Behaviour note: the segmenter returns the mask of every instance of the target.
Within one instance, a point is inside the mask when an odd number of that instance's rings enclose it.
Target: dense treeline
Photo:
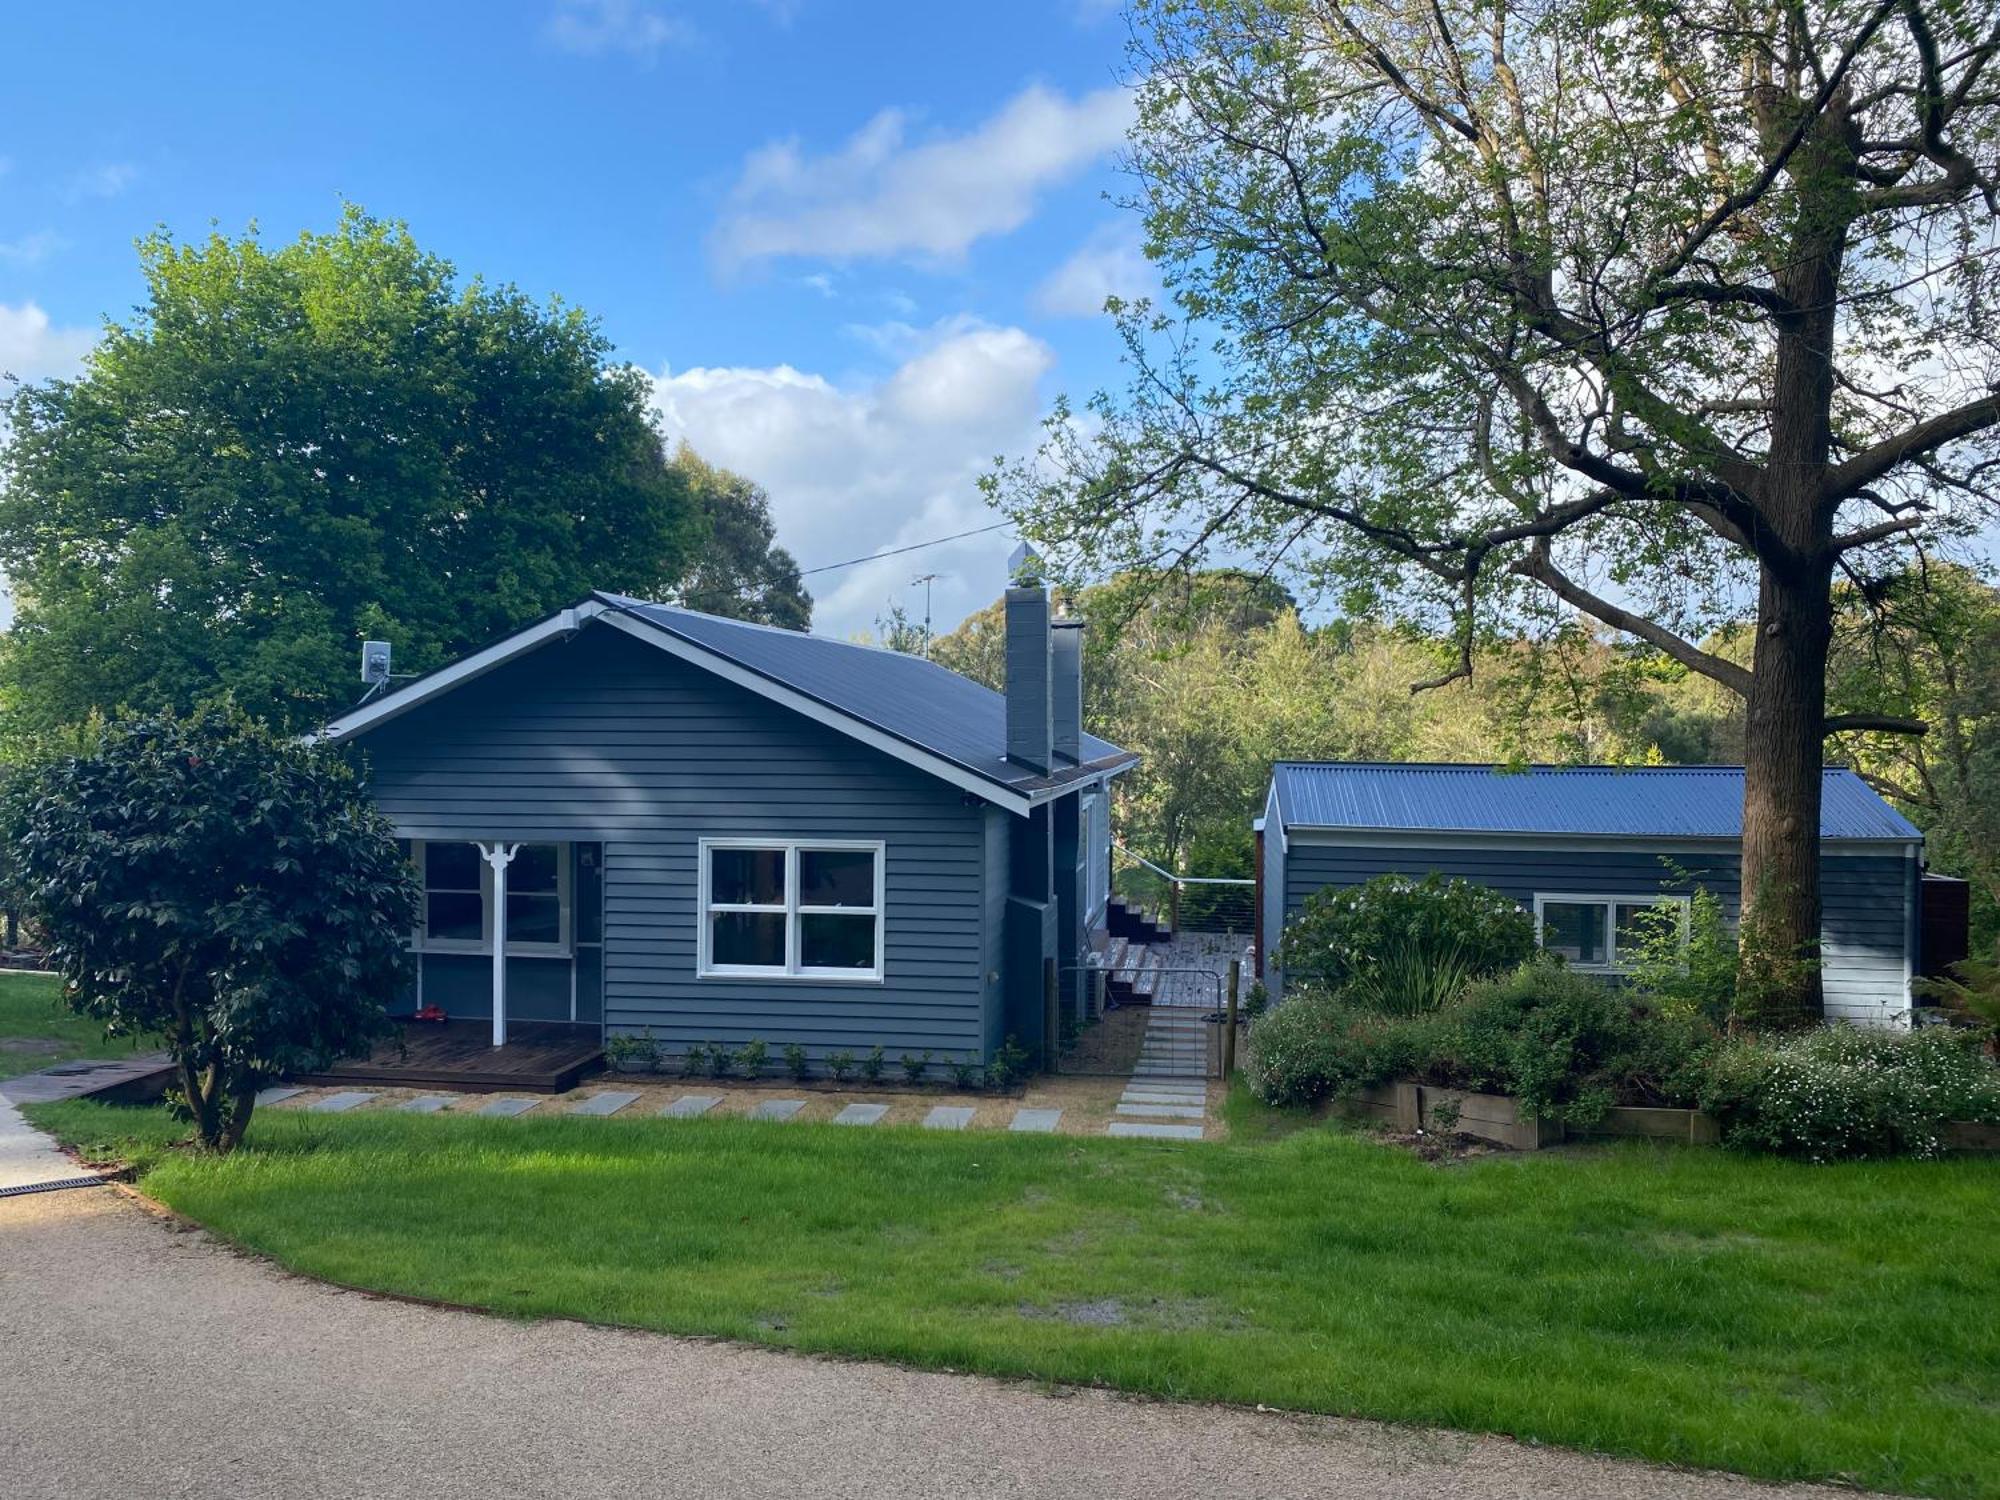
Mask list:
[[[1456,643],[1368,620],[1307,621],[1280,586],[1236,572],[1210,572],[1182,580],[1133,575],[1071,593],[1065,606],[1087,622],[1086,690],[1093,729],[1146,757],[1118,786],[1118,839],[1153,860],[1191,875],[1249,874],[1250,832],[1274,759],[1645,764],[1740,763],[1743,701],[1650,648],[1618,642],[1579,619],[1540,638],[1492,644],[1479,651],[1472,676],[1414,692],[1450,664]],[[1976,929],[1988,939],[2000,932],[2000,593],[1964,568],[1939,566],[1844,592],[1828,697],[1838,710],[1920,717],[1932,726],[1925,736],[1849,733],[1828,741],[1828,762],[1854,764],[1927,833],[1932,868],[1973,880]],[[934,658],[993,686],[1001,684],[1003,631],[998,603],[933,643]],[[1747,628],[1708,641],[1717,654],[1748,656]]]

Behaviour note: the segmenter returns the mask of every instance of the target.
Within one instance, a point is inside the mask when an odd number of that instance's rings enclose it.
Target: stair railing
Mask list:
[[[1183,891],[1190,887],[1199,888],[1201,894],[1215,898],[1202,903],[1205,921],[1222,920],[1225,930],[1252,930],[1255,878],[1183,876],[1174,872],[1114,841],[1112,849],[1133,864],[1153,874],[1166,884],[1169,934],[1178,938],[1182,931]]]

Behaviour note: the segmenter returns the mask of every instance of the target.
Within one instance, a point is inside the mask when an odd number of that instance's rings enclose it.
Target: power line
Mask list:
[[[1006,528],[1012,525],[1012,521],[1004,521],[947,536],[891,549],[844,561],[801,570],[802,577],[840,569],[879,559],[886,558]]]

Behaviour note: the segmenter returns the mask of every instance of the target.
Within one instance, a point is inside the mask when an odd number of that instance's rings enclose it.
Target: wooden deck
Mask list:
[[[482,1020],[439,1023],[403,1022],[400,1042],[392,1039],[378,1046],[369,1058],[340,1062],[325,1072],[301,1075],[296,1082],[315,1084],[371,1083],[385,1086],[431,1088],[470,1092],[562,1093],[605,1066],[600,1027],[544,1022],[510,1022],[506,1046],[492,1047],[490,1023]]]

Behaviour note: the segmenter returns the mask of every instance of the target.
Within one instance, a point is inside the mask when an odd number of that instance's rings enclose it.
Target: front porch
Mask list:
[[[462,1092],[514,1092],[550,1094],[566,1092],[605,1066],[600,1025],[515,1020],[508,1023],[506,1043],[495,1046],[491,1023],[484,1020],[404,1021],[399,1035],[379,1044],[368,1058],[341,1062],[322,1072],[300,1075],[295,1083],[331,1085],[366,1083],[393,1087],[445,1089]]]

